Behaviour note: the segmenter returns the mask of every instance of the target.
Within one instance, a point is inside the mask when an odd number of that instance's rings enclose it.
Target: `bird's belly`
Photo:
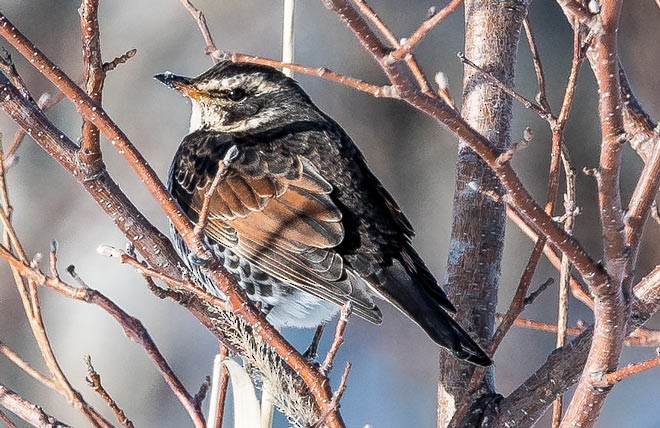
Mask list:
[[[266,315],[267,320],[276,327],[314,328],[322,323],[330,320],[339,310],[338,306],[296,288],[264,272],[247,260],[237,255],[232,251],[217,244],[212,244],[212,249],[226,270],[236,278],[238,284],[246,293],[249,299],[258,304]],[[175,241],[176,250],[195,277],[209,292],[224,299],[223,293],[213,286],[202,267],[190,261],[187,256],[189,252],[177,234]]]

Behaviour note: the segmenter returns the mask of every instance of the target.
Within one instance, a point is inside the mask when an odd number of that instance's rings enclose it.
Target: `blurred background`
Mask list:
[[[47,253],[51,239],[58,240],[61,265],[75,264],[80,275],[134,316],[142,320],[189,391],[195,392],[210,370],[218,342],[189,314],[173,302],[157,300],[146,288],[141,277],[131,269],[95,253],[99,243],[123,247],[125,239],[75,181],[29,138],[18,151],[19,161],[7,175],[16,228],[29,254]],[[455,164],[456,139],[437,123],[401,102],[371,96],[316,77],[297,74],[297,78],[319,106],[339,122],[363,150],[371,166],[398,201],[418,231],[414,244],[438,278],[443,278],[447,253]],[[137,56],[109,74],[104,93],[105,108],[164,179],[176,146],[188,130],[189,104],[151,78],[153,74],[167,70],[184,75],[197,75],[211,65],[196,25],[177,0],[102,1],[100,13],[103,55],[106,62],[134,47]],[[380,328],[352,318],[336,366],[351,360],[353,368],[341,410],[349,427],[434,427],[438,350],[422,331],[390,307],[383,305],[384,322]],[[86,385],[83,357],[89,354],[105,385],[137,427],[191,427],[190,420],[141,348],[126,338],[116,323],[98,308],[61,297],[50,290],[41,290],[47,329],[60,362],[74,385],[99,409],[107,408]],[[346,27],[318,1],[297,2],[295,61],[312,66],[324,66],[341,73],[384,85],[386,79]],[[199,0],[219,49],[277,58],[280,54],[282,4],[267,0],[223,1]],[[81,49],[77,3],[69,0],[0,0],[0,10],[71,77],[81,76]],[[660,118],[660,24],[660,10],[652,0],[625,2],[620,35],[620,54],[638,98],[653,118]],[[555,2],[545,1],[533,3],[529,14],[545,69],[551,106],[558,112],[570,65],[572,32]],[[660,409],[656,403],[660,369],[622,381],[610,394],[598,427],[660,427]],[[495,356],[497,389],[505,396],[532,373],[554,347],[554,335],[514,327]],[[577,170],[597,165],[599,134],[594,80],[588,65],[583,67],[566,137]],[[452,94],[460,103],[462,68],[455,54],[463,49],[463,13],[457,11],[429,34],[416,51],[417,58],[430,79],[438,70],[447,73]],[[514,157],[514,166],[537,199],[545,199],[550,133],[548,126],[516,103],[512,139],[520,139],[526,125],[535,130],[534,142]],[[7,266],[0,262],[0,339],[37,367],[43,369]],[[0,355],[0,381],[71,425],[85,426],[84,420],[59,396],[39,385]],[[512,224],[508,225],[498,310],[505,312],[533,244]],[[121,158],[105,143],[103,152],[111,174],[153,223],[166,232],[166,219]],[[370,3],[399,38],[411,34],[424,18],[431,3],[413,1],[381,0]],[[577,179],[578,204],[584,209],[576,224],[576,233],[595,258],[601,257],[593,179],[580,173]],[[516,88],[531,99],[537,87],[527,44],[523,39],[519,47]],[[80,119],[66,100],[48,112],[49,117],[75,141],[80,132]],[[658,262],[658,225],[648,224],[637,273],[640,278]],[[528,318],[554,323],[556,316],[556,286],[552,287],[522,314]],[[19,70],[35,96],[54,88],[10,48]],[[621,185],[627,201],[643,163],[626,147]],[[624,348],[622,364],[655,356],[654,348]],[[591,312],[573,298],[570,303],[570,323],[592,320]],[[284,335],[302,350],[310,340],[312,331],[285,330]],[[6,146],[17,126],[0,113],[0,126]],[[533,287],[558,273],[542,260]],[[648,326],[660,328],[657,316]],[[322,351],[328,348],[328,337],[322,343]],[[548,426],[547,414],[539,426]],[[278,427],[287,423],[280,417]]]

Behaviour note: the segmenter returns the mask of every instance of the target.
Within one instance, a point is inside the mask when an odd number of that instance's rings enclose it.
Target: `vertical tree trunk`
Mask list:
[[[457,164],[457,175],[452,214],[453,219],[446,278],[450,298],[458,309],[456,317],[485,347],[493,334],[502,251],[504,243],[505,205],[492,196],[502,194],[499,182],[492,172],[478,156],[460,141]],[[512,88],[516,55],[522,21],[526,13],[528,0],[465,0],[465,56]],[[464,73],[462,116],[478,131],[504,151],[510,146],[510,125],[512,113],[512,99],[488,83],[479,72],[466,65]],[[462,399],[467,399],[466,390],[475,367],[471,365],[442,354],[440,360],[440,379],[438,389],[438,428],[448,426]],[[495,389],[491,370],[480,385],[479,394],[493,393]]]

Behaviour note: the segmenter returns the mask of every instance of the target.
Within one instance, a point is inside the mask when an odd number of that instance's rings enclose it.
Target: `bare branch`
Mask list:
[[[451,0],[444,8],[428,17],[411,36],[406,39],[407,40],[390,55],[395,58],[402,58],[407,54],[412,52],[417,44],[425,37],[427,33],[444,19],[463,3],[463,0]]]
[[[195,20],[203,36],[206,46],[206,54],[211,56],[211,58],[214,64],[218,63],[221,60],[225,58],[222,52],[218,50],[212,37],[206,21],[205,15],[198,9],[194,6],[190,0],[180,0],[181,4],[188,10]]]
[[[86,379],[89,385],[103,400],[110,407],[118,421],[126,428],[133,428],[134,426],[132,422],[127,417],[122,409],[121,409],[103,386],[101,382],[101,377],[91,364],[91,357],[87,356],[85,359],[88,375]]]
[[[348,319],[350,317],[352,309],[352,305],[350,301],[347,301],[341,309],[339,319],[336,326],[334,339],[320,368],[321,372],[327,374],[330,372],[335,356],[344,340],[344,335]]]
[[[99,0],[83,0],[79,9],[83,56],[83,77],[85,90],[91,99],[101,105],[103,87],[105,79],[105,70],[101,55],[100,44],[100,33],[98,19],[98,10]],[[97,174],[102,165],[99,130],[89,121],[83,120],[79,155],[80,167],[84,175],[91,177]]]
[[[653,368],[660,367],[660,355],[642,362],[630,364],[613,372],[607,373],[601,381],[600,387],[607,388],[621,381],[627,377],[634,375]]]
[[[24,421],[35,427],[69,428],[72,428],[59,421],[53,417],[47,414],[38,406],[29,402],[5,386],[0,383],[0,404]]]

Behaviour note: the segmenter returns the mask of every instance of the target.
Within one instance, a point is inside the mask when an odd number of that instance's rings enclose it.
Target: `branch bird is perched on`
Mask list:
[[[205,232],[216,254],[253,301],[259,302],[268,320],[276,326],[313,327],[331,318],[346,301],[352,301],[354,314],[379,325],[383,316],[372,298],[379,297],[389,302],[424,329],[431,338],[459,358],[484,366],[492,364],[490,358],[447,313],[456,311],[410,242],[415,231],[394,200],[370,170],[362,154],[340,126],[317,108],[294,80],[271,67],[223,61],[196,78],[185,78],[167,72],[154,77],[192,100],[190,132],[183,140],[171,165],[168,181],[169,190],[191,220],[198,221],[205,194],[223,161],[224,169],[219,185],[209,201],[208,222]],[[198,265],[190,261],[187,249],[175,232],[177,250],[200,281],[216,292]]]

